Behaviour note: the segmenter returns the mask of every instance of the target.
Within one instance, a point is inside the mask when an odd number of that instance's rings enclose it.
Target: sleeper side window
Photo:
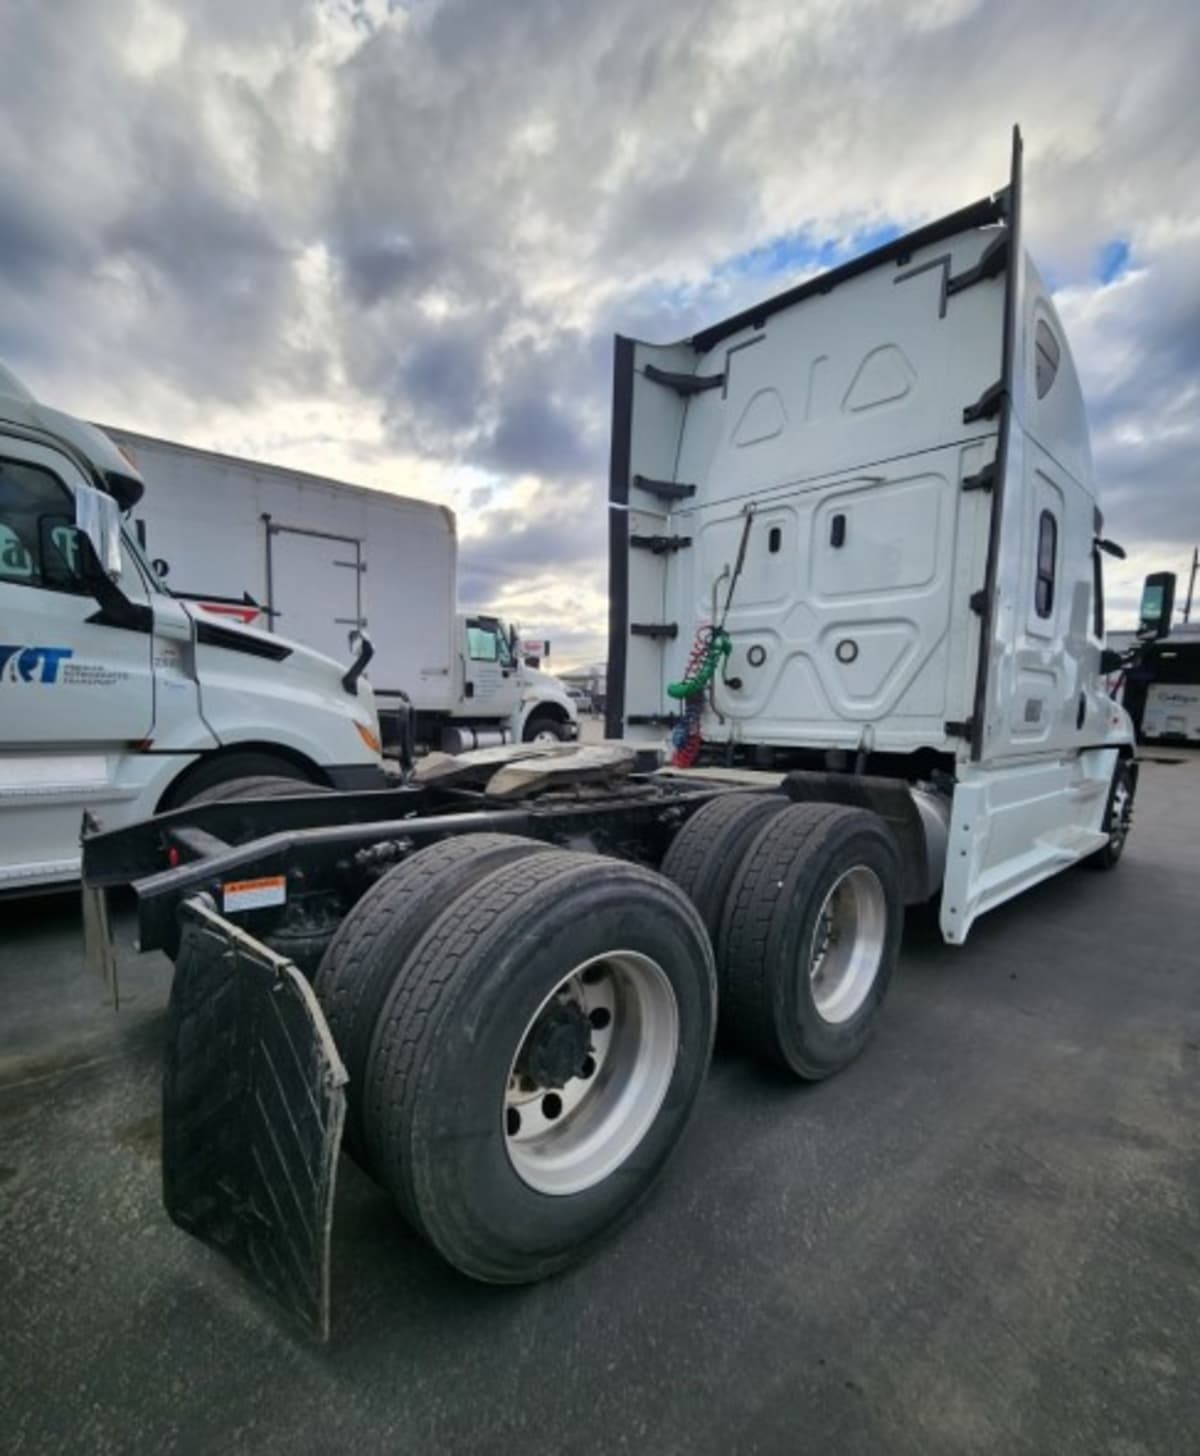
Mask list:
[[[1060,346],[1052,330],[1044,320],[1038,320],[1035,331],[1035,384],[1037,399],[1043,399],[1053,384],[1058,371],[1060,360]]]
[[[1052,511],[1044,510],[1040,513],[1038,530],[1035,587],[1035,611],[1040,618],[1050,618],[1054,604],[1057,546],[1057,523]]]

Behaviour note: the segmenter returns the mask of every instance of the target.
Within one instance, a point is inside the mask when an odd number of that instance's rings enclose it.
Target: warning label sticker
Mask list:
[[[286,876],[279,875],[226,883],[222,887],[224,913],[246,911],[282,905],[286,902]]]

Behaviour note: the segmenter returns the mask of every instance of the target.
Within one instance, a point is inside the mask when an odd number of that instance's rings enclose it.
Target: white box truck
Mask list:
[[[133,518],[145,550],[173,589],[216,613],[286,635],[331,656],[344,653],[350,631],[369,629],[375,650],[369,670],[387,748],[402,747],[410,735],[424,746],[455,751],[516,741],[556,741],[576,736],[578,714],[562,683],[526,665],[512,626],[486,614],[456,613],[457,538],[454,514],[445,506],[104,426],[104,430],[138,468],[149,487]]]
[[[38,403],[11,373],[0,368],[0,893],[46,888],[78,877],[81,809],[113,828],[248,779],[275,793],[299,781],[326,788],[367,789],[385,785],[374,696],[361,674],[366,651],[352,665],[234,621],[221,622],[165,592],[120,514],[136,508],[144,489],[137,471],[98,429]]]
[[[340,1137],[424,1238],[460,1271],[491,1283],[537,1280],[581,1257],[635,1208],[663,1166],[695,1107],[719,1016],[730,1043],[801,1079],[831,1077],[866,1047],[897,964],[905,906],[937,902],[944,938],[961,945],[979,914],[1073,864],[1113,870],[1126,846],[1137,774],[1130,719],[1104,692],[1103,540],[1079,382],[1055,307],[1021,244],[1020,137],[1014,136],[1012,181],[999,192],[672,346],[617,339],[611,467],[609,732],[646,745],[497,749],[434,762],[352,820],[333,797],[282,823],[272,803],[204,805],[85,844],[88,895],[133,881],[142,943],[175,956],[164,1105],[165,1206],[182,1228],[215,1245],[318,1329],[328,1329],[328,1235]],[[328,940],[311,986],[271,948],[295,915],[310,925],[321,906]],[[285,1041],[278,1058],[261,1057],[237,1028],[268,1002]],[[265,910],[224,896],[249,876],[278,884],[281,899]],[[1143,640],[1169,630],[1169,592],[1145,595]],[[684,767],[648,770],[667,732]]]

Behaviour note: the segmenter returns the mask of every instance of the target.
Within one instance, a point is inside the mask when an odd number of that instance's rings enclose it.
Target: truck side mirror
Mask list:
[[[350,649],[356,654],[354,662],[342,677],[341,681],[344,689],[350,696],[357,696],[359,679],[374,655],[375,651],[371,637],[364,629],[352,629],[349,635]]]
[[[108,494],[87,486],[80,486],[75,488],[75,527],[81,537],[91,545],[91,553],[83,552],[84,569],[98,570],[110,580],[117,581],[121,574],[121,538],[120,513],[116,501]]]
[[[1124,548],[1117,543],[1109,539],[1096,536],[1094,540],[1095,547],[1100,551],[1121,560],[1126,559],[1127,554]]]
[[[1159,572],[1148,575],[1145,579],[1139,614],[1138,637],[1144,639],[1162,639],[1169,635],[1172,623],[1176,579],[1175,572]]]

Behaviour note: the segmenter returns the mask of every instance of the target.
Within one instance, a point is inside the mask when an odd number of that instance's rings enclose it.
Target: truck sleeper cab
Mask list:
[[[142,948],[163,947],[175,960],[164,1100],[164,1202],[179,1226],[219,1248],[322,1335],[329,1331],[329,1231],[340,1144],[389,1192],[402,1216],[456,1269],[490,1283],[540,1280],[586,1254],[646,1196],[693,1111],[719,1017],[729,1043],[804,1080],[834,1076],[868,1044],[897,962],[904,907],[939,896],[943,934],[961,943],[977,915],[1071,863],[1115,867],[1125,847],[1136,780],[1129,720],[1103,693],[1101,541],[1077,379],[1052,305],[1020,247],[1020,149],[1017,137],[1006,190],[675,346],[616,343],[610,524],[609,743],[503,746],[423,761],[406,787],[381,795],[199,805],[84,842],[89,923],[102,928],[107,887],[133,883]],[[308,962],[286,954],[290,931],[320,927]],[[1161,635],[1170,610],[1159,603],[1142,637]],[[102,933],[93,940],[102,967],[114,966]],[[664,733],[681,764],[661,767]]]
[[[1050,295],[1020,243],[1020,136],[1014,135],[1012,175],[1005,190],[672,346],[617,340],[610,506],[609,734],[649,744],[671,729],[715,762],[813,770],[840,763],[938,790],[951,844],[940,922],[946,939],[961,944],[976,916],[1103,846],[1107,806],[1119,763],[1132,759],[1134,737],[1126,713],[1108,698],[1099,665],[1104,639],[1101,527],[1082,394],[1070,351]],[[730,647],[711,683],[683,707],[670,686],[686,677],[688,647],[719,625]]]
[[[212,621],[166,592],[118,517],[137,502],[143,489],[139,475],[99,431],[37,403],[6,370],[0,381],[0,894],[66,883],[79,876],[79,821],[83,809],[112,827],[137,820],[233,778],[272,775],[329,786],[383,786],[377,724],[369,686],[343,684],[346,668],[285,640]]]

